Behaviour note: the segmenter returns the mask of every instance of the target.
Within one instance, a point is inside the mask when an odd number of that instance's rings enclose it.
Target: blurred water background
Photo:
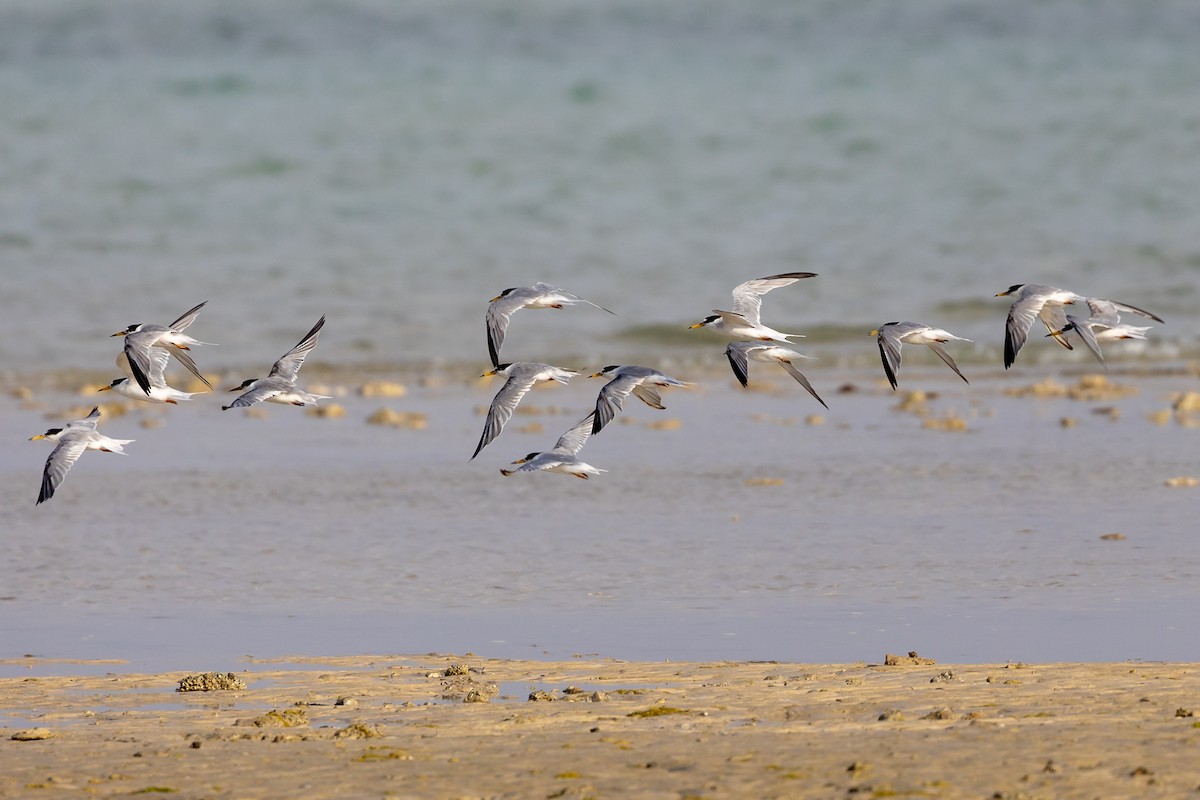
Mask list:
[[[6,383],[73,391],[87,376],[115,377],[113,332],[135,322],[167,322],[200,300],[211,301],[190,333],[221,345],[195,353],[203,368],[242,378],[263,371],[324,312],[330,318],[306,375],[469,373],[486,366],[485,301],[507,287],[546,279],[616,311],[523,312],[510,329],[505,359],[710,366],[719,383],[665,398],[681,432],[616,427],[588,445],[589,460],[612,471],[588,483],[549,475],[501,480],[495,466],[548,444],[575,419],[550,416],[541,435],[510,431],[468,466],[489,391],[457,383],[414,389],[404,403],[429,414],[428,432],[384,432],[359,424],[374,402],[350,397],[347,421],[320,421],[276,407],[265,421],[223,415],[209,397],[170,412],[161,431],[106,419],[109,434],[139,439],[127,458],[89,453],[51,504],[32,506],[45,450],[22,441],[49,426],[36,407],[5,398],[3,622],[5,654],[116,657],[177,669],[239,653],[479,650],[493,656],[588,651],[625,657],[851,660],[919,646],[944,659],[1200,658],[1185,623],[1200,606],[1193,497],[1162,482],[1195,468],[1190,428],[1146,423],[1174,391],[1193,388],[1200,264],[1200,6],[1188,0],[834,2],[329,0],[0,0],[0,371]],[[1007,302],[992,295],[1017,282],[1047,283],[1144,307],[1166,318],[1145,347],[1109,348],[1116,369],[1145,369],[1123,418],[1091,416],[1067,399],[1007,399],[1003,387],[1095,363],[1032,337],[1013,373],[998,369]],[[833,408],[824,427],[796,423],[819,406],[789,383],[777,394],[730,390],[717,337],[687,329],[744,279],[798,269],[821,275],[768,297],[763,318],[779,329],[807,333],[808,373]],[[932,322],[977,342],[954,349],[973,385],[913,354],[901,381],[936,386],[971,428],[965,437],[929,431],[894,412],[868,329],[897,318]],[[598,386],[568,387],[552,402],[584,408]],[[872,391],[835,395],[847,380]]]
[[[1153,336],[1194,347],[1200,250],[1200,103],[1200,8],[1188,0],[835,2],[627,2],[315,0],[78,1],[3,0],[0,9],[0,258],[5,273],[0,358],[8,371],[68,368],[111,355],[100,335],[138,321],[164,322],[204,298],[207,340],[228,343],[208,358],[215,367],[258,362],[236,342],[265,337],[285,348],[322,312],[332,320],[319,356],[343,362],[485,361],[481,316],[487,299],[508,286],[548,280],[618,311],[619,319],[579,312],[569,325],[535,314],[509,344],[520,359],[703,346],[679,328],[728,303],[728,289],[745,278],[793,270],[817,271],[822,278],[768,300],[767,318],[827,343],[850,342],[842,357],[875,358],[862,334],[886,320],[924,319],[998,349],[1005,303],[991,296],[1014,283],[1047,283],[1152,309],[1171,323]],[[21,334],[48,325],[57,336]]]

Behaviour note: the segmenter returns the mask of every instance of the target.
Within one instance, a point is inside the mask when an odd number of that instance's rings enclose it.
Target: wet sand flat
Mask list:
[[[1151,663],[1067,664],[852,664],[627,662],[615,660],[523,661],[430,655],[259,660],[240,665],[243,690],[176,693],[185,673],[78,675],[107,668],[21,660],[31,677],[0,679],[0,797],[108,796],[161,793],[181,797],[692,798],[717,797],[1182,797],[1200,790],[1200,717],[1190,715],[1200,702],[1200,665]]]

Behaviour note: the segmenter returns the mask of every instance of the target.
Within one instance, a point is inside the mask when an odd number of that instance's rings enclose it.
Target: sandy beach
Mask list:
[[[176,692],[186,673],[124,674],[119,664],[54,663],[32,658],[3,663],[26,666],[35,677],[0,680],[1,795],[6,797],[119,796],[162,793],[182,797],[602,798],[831,797],[1183,797],[1200,789],[1196,747],[1199,736],[1200,665],[1151,663],[950,665],[900,656],[898,664],[686,663],[578,659],[563,661],[490,660],[465,654],[250,660],[232,674],[246,689]],[[83,678],[78,672],[108,668],[116,671]]]

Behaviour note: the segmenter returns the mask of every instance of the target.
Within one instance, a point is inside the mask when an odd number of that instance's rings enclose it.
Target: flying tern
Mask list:
[[[888,322],[868,334],[876,337],[885,373],[893,389],[898,388],[897,376],[902,360],[901,350],[904,343],[926,345],[954,371],[965,382],[969,383],[952,358],[942,345],[950,341],[972,341],[954,335],[944,330],[920,323],[908,322]]]
[[[94,407],[87,417],[67,423],[61,428],[50,428],[44,433],[32,437],[31,441],[45,439],[57,444],[45,464],[37,505],[52,498],[68,472],[84,451],[90,449],[124,454],[123,446],[136,440],[113,439],[98,432],[97,426],[100,415],[99,407]]]
[[[623,402],[631,393],[649,406],[656,409],[664,409],[658,390],[659,387],[686,387],[691,385],[651,368],[627,365],[611,365],[590,376],[591,378],[606,377],[610,379],[600,390],[596,403],[592,435],[598,434],[606,424],[614,418],[618,410],[623,410]]]
[[[810,393],[823,406],[828,407],[806,378],[792,362],[797,359],[814,359],[787,348],[777,345],[754,342],[739,341],[728,344],[725,352],[735,375],[743,387],[748,386],[748,361],[752,360],[767,363],[777,363]]]
[[[144,392],[137,384],[126,352],[119,353],[116,362],[126,376],[112,381],[109,385],[102,387],[98,391],[113,391],[127,398],[144,402],[176,404],[181,400],[190,400],[195,393],[183,392],[167,385],[165,377],[165,367],[171,355],[163,348],[153,347],[149,350],[150,365],[148,375],[150,386],[149,392]]]
[[[731,337],[788,343],[792,337],[804,338],[801,334],[782,333],[762,324],[760,318],[762,296],[774,289],[790,285],[801,279],[816,277],[814,272],[791,272],[746,281],[732,289],[733,307],[731,311],[715,309],[713,314],[690,326],[691,329],[705,327]]]
[[[133,378],[145,394],[151,395],[152,385],[149,375],[151,367],[150,348],[155,347],[165,348],[210,389],[214,388],[200,372],[192,358],[186,352],[190,347],[210,344],[195,339],[183,333],[195,320],[200,310],[206,305],[205,301],[186,312],[168,326],[142,323],[134,324],[111,335],[125,337],[124,348]]]
[[[1099,346],[1101,342],[1116,341],[1124,339],[1146,339],[1145,332],[1150,330],[1150,326],[1136,326],[1121,322],[1121,312],[1134,313],[1163,323],[1161,318],[1143,310],[1130,306],[1112,301],[1089,297],[1086,301],[1091,315],[1085,320],[1069,314],[1065,316],[1067,323],[1057,331],[1052,331],[1048,336],[1074,331],[1098,360],[1103,364],[1104,360]]]
[[[482,449],[499,436],[521,400],[536,383],[548,381],[555,381],[565,384],[579,372],[541,363],[527,362],[502,364],[480,376],[504,375],[507,379],[492,401],[481,437],[472,458],[476,457]]]
[[[523,308],[539,309],[544,308],[560,309],[565,306],[585,303],[612,314],[613,312],[595,303],[565,291],[545,282],[539,282],[530,287],[517,287],[506,289],[490,300],[486,315],[487,341],[491,361],[494,367],[500,367],[499,353],[504,340],[507,327],[513,313]]]
[[[563,434],[558,440],[554,448],[544,452],[532,452],[512,463],[519,466],[515,470],[501,469],[501,473],[506,476],[521,472],[549,471],[572,475],[586,480],[589,476],[607,472],[582,461],[577,455],[591,434],[593,423],[593,415],[589,415]]]
[[[222,406],[222,410],[250,406],[260,401],[299,406],[313,405],[322,399],[329,399],[328,396],[311,394],[297,387],[297,375],[307,355],[315,346],[326,317],[322,316],[300,342],[276,361],[267,377],[258,379],[248,379],[229,392],[243,391],[244,393],[227,406]]]

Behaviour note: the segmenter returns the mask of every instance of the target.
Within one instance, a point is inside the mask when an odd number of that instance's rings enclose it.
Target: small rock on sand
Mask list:
[[[922,665],[933,665],[937,663],[934,659],[920,657],[916,651],[911,651],[905,656],[900,656],[893,654],[885,654],[884,665],[889,666]]]
[[[360,739],[379,738],[384,735],[378,726],[370,726],[359,723],[353,723],[345,728],[337,730],[332,737],[336,739]]]
[[[365,382],[359,389],[359,394],[364,397],[403,397],[407,392],[406,387],[399,383],[381,380]]]
[[[255,727],[290,727],[307,726],[309,723],[306,710],[293,708],[281,711],[273,710],[259,717],[249,720],[238,720],[234,725],[251,725]]]
[[[332,419],[345,417],[347,412],[344,406],[336,403],[332,403],[324,406],[316,405],[309,407],[306,412],[308,416]]]
[[[366,420],[368,424],[420,430],[425,429],[428,424],[427,417],[424,413],[408,411],[404,412],[398,412],[388,408],[380,408],[369,416]]]
[[[42,727],[28,729],[18,731],[12,734],[11,739],[17,741],[35,741],[48,739],[53,737],[54,733],[50,729]]]
[[[1165,486],[1173,488],[1181,488],[1194,487],[1200,485],[1200,479],[1189,476],[1176,476],[1168,479],[1164,482]]]

